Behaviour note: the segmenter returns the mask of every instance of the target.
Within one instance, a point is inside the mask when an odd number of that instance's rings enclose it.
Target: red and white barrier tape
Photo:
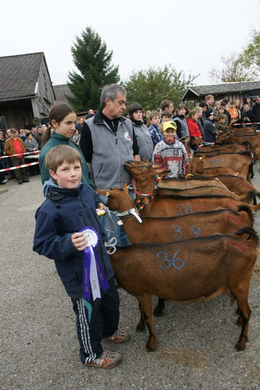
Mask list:
[[[0,156],[0,159],[12,157],[14,157],[28,155],[33,155],[37,156],[41,153],[38,151],[34,151],[36,152],[27,152],[19,154],[14,154],[10,155]]]
[[[236,123],[232,124],[232,126],[247,125],[249,125],[260,124],[260,122],[239,122],[241,123]]]
[[[5,172],[17,169],[24,168],[30,166],[37,165],[39,164],[38,160],[37,162],[30,163],[21,165],[19,166],[11,167],[3,169],[0,170],[0,172]]]

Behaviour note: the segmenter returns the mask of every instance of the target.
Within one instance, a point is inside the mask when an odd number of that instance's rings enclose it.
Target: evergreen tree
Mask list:
[[[78,70],[78,72],[73,71],[69,72],[68,77],[69,80],[68,85],[70,89],[75,96],[75,98],[67,97],[69,101],[73,106],[76,111],[80,111],[90,109],[97,109],[100,105],[100,94],[103,87],[108,84],[114,83],[118,83],[120,79],[118,71],[119,71],[119,67],[111,64],[113,52],[107,50],[106,44],[97,33],[92,30],[91,28],[87,27],[80,37],[76,37],[76,40],[71,49],[74,64]]]

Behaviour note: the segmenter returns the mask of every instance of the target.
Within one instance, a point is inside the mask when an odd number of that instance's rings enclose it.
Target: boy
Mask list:
[[[181,142],[176,139],[176,134],[177,126],[174,121],[169,121],[161,124],[160,129],[164,137],[164,139],[158,143],[155,147],[153,154],[153,163],[160,166],[162,169],[171,171],[164,178],[177,178],[182,177],[186,175],[187,169],[189,162],[189,158],[184,146]]]
[[[112,368],[118,365],[122,360],[121,354],[115,352],[103,351],[101,343],[102,338],[108,338],[115,343],[121,343],[127,341],[129,336],[125,331],[118,329],[119,315],[119,300],[113,277],[113,271],[103,242],[106,241],[106,234],[97,217],[93,191],[88,184],[81,184],[82,171],[81,166],[81,158],[77,150],[69,146],[60,145],[51,149],[46,155],[45,164],[52,178],[44,183],[44,194],[47,198],[36,212],[36,223],[33,250],[40,254],[54,260],[59,275],[68,294],[71,298],[76,317],[78,339],[80,344],[80,354],[81,362],[87,366],[102,368]],[[96,260],[91,257],[89,269],[85,265],[86,255],[93,251],[100,263],[101,271],[97,264],[98,271],[108,283],[105,287],[101,281],[99,297],[94,296],[95,285],[92,291],[83,281],[83,273],[92,276],[91,269]],[[90,243],[84,232],[79,232],[84,228],[88,228],[88,232],[94,230],[94,237],[97,241],[94,249],[84,251]],[[90,292],[86,299],[83,296],[83,287]]]
[[[224,114],[220,114],[218,118],[218,120],[215,125],[217,130],[222,130],[220,131],[228,132],[229,130],[229,128],[227,124],[228,123],[228,119],[226,115]]]
[[[165,110],[163,112],[162,110],[161,117],[161,122],[163,123],[171,120],[171,113],[169,111]]]

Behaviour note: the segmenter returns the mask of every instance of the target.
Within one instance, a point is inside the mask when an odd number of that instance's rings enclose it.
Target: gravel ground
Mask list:
[[[234,347],[241,330],[236,326],[235,305],[231,307],[228,297],[219,297],[207,302],[187,305],[178,305],[167,301],[164,317],[154,319],[159,341],[157,351],[149,354],[145,349],[148,333],[135,333],[135,327],[140,317],[136,300],[119,288],[121,304],[121,326],[131,332],[131,339],[126,345],[110,346],[106,343],[105,347],[121,352],[125,358],[120,366],[112,370],[100,370],[84,367],[79,360],[74,315],[70,302],[55,270],[53,262],[32,252],[32,244],[34,229],[34,214],[43,199],[39,176],[32,178],[30,183],[19,186],[12,180],[3,187],[9,191],[1,193],[1,259],[2,271],[0,275],[1,309],[1,363],[0,386],[2,390],[52,390],[136,389],[203,389],[207,390],[244,389],[256,390],[260,388],[260,360],[259,356],[260,342],[259,332],[260,328],[259,280],[260,272],[259,258],[255,268],[252,279],[249,299],[252,311],[249,333],[250,340],[245,351],[237,352]],[[259,163],[255,168],[256,174],[254,185],[260,189]],[[255,217],[255,228],[260,231],[260,211]]]

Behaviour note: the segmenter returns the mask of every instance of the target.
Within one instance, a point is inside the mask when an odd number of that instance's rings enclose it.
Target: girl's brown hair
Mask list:
[[[49,125],[45,131],[43,136],[43,140],[42,147],[45,145],[50,138],[52,133],[52,120],[55,120],[58,124],[68,115],[73,112],[75,112],[68,104],[60,102],[54,104],[51,109],[49,113]]]

